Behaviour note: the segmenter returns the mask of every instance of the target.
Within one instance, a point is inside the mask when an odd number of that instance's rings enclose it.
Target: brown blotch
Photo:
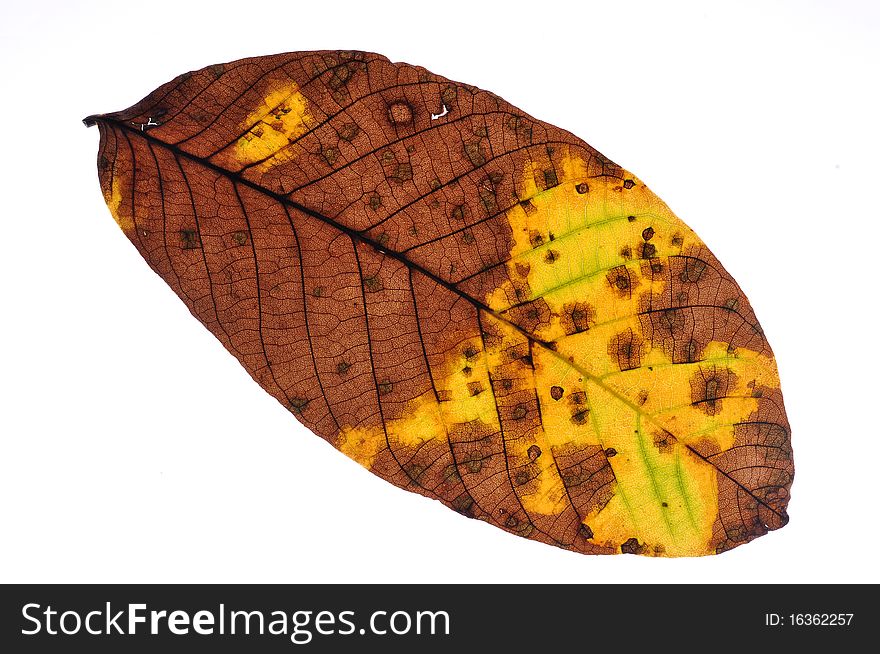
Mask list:
[[[410,124],[413,119],[413,111],[411,105],[407,102],[400,99],[389,104],[387,110],[387,116],[389,121],[392,125],[399,126]]]
[[[523,278],[527,277],[530,271],[530,263],[525,263],[517,262],[515,265],[515,269],[518,275]]]
[[[514,516],[512,515],[507,518],[507,519],[505,523],[506,526],[511,529],[515,528],[519,524],[519,520]]]
[[[641,366],[641,362],[643,351],[643,340],[631,329],[627,329],[611,338],[608,344],[608,352],[610,357],[616,360],[619,370],[623,371],[635,369]]]
[[[559,252],[551,249],[549,249],[544,257],[544,261],[549,264],[555,263],[561,256]]]
[[[721,402],[736,385],[736,376],[731,370],[724,368],[713,367],[697,370],[690,380],[692,405],[711,417],[721,411]]]
[[[564,389],[560,386],[555,385],[551,387],[550,394],[555,401],[559,401],[563,397],[564,393]]]
[[[520,206],[526,214],[530,216],[537,212],[537,208],[533,205],[529,199],[520,201]]]
[[[642,230],[642,237],[645,242],[650,241],[653,237],[655,233],[654,229],[650,226]]]
[[[473,166],[477,168],[486,163],[486,157],[482,150],[479,141],[464,143],[464,151]]]
[[[586,539],[591,539],[595,536],[592,530],[588,525],[582,524],[579,527],[578,532],[580,536]]]
[[[685,259],[684,266],[678,278],[684,283],[695,283],[699,281],[707,267],[706,261],[699,259],[689,257]]]
[[[626,298],[631,297],[633,282],[630,272],[626,266],[621,265],[610,269],[606,274],[606,279],[613,290],[622,298]]]
[[[507,312],[513,323],[528,332],[533,334],[543,328],[549,327],[552,319],[552,311],[544,298],[540,298],[512,308]]]
[[[475,381],[473,382],[468,382],[467,386],[471,396],[476,396],[483,392],[484,390],[482,383],[479,381]]]
[[[653,436],[653,445],[658,449],[660,453],[669,453],[673,451],[673,447],[677,439],[668,431],[664,430],[659,432],[655,432]]]
[[[360,129],[358,125],[354,123],[345,123],[340,129],[338,133],[340,138],[345,141],[351,142],[360,132]]]
[[[403,163],[398,163],[393,172],[388,178],[398,183],[402,183],[411,180],[413,175],[412,170],[412,166],[408,161]]]
[[[642,242],[640,250],[640,254],[641,258],[646,259],[650,259],[656,257],[656,248],[654,244],[647,242]]]
[[[522,486],[530,481],[530,477],[526,471],[518,471],[514,477],[514,481],[517,486]]]
[[[513,420],[521,420],[525,418],[527,414],[527,409],[525,405],[519,403],[515,408],[511,415]]]
[[[528,448],[527,453],[528,457],[531,462],[535,461],[541,456],[542,452],[540,448],[536,445],[532,445]]]
[[[580,183],[576,185],[575,189],[578,194],[584,194],[588,192],[589,191],[589,187],[587,183]]]
[[[529,240],[531,247],[535,248],[540,246],[544,244],[544,238],[542,234],[536,230],[529,231]]]
[[[620,545],[621,553],[628,554],[641,554],[645,550],[645,546],[639,543],[639,541],[634,537],[629,539]]]
[[[666,309],[659,313],[658,323],[661,328],[671,334],[675,334],[683,329],[685,322],[685,317],[682,311],[678,309]]]
[[[560,322],[563,328],[568,335],[587,331],[595,320],[595,311],[592,306],[584,302],[577,302],[575,303],[566,303],[563,307]]]
[[[545,190],[556,186],[559,184],[558,177],[556,171],[552,169],[548,169],[543,171]]]

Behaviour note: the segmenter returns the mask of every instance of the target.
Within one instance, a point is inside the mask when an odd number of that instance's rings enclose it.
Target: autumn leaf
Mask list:
[[[492,94],[368,52],[307,52],[246,59],[181,75],[127,110],[86,118],[100,128],[99,175],[104,197],[119,226],[150,265],[259,383],[311,430],[382,478],[515,534],[583,553],[625,553],[680,556],[720,553],[784,525],[794,466],[774,355],[746,297],[704,243],[637,178],[567,132],[529,116]]]

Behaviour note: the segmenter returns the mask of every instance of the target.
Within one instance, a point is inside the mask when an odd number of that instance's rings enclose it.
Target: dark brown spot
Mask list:
[[[509,528],[513,529],[514,528],[519,524],[519,520],[515,517],[511,515],[512,516],[509,516],[505,523],[505,525]]]
[[[662,502],[661,505],[664,508],[668,508],[668,506],[669,506],[667,502]]]
[[[483,463],[481,459],[472,459],[465,462],[465,466],[469,472],[474,473],[478,473],[482,468]]]
[[[725,308],[729,309],[733,311],[737,311],[740,303],[738,298],[729,298],[724,304]]]
[[[551,249],[549,249],[546,253],[544,257],[544,261],[549,264],[555,263],[561,256],[559,252]]]
[[[675,234],[672,238],[670,243],[674,246],[679,247],[683,245],[683,238],[679,235]]]
[[[604,451],[606,458],[611,458],[617,455],[618,451],[614,448],[608,448]]]
[[[378,384],[378,390],[380,395],[386,395],[392,392],[393,388],[393,384],[389,381],[383,381]]]
[[[583,409],[573,413],[571,417],[571,422],[577,425],[581,425],[587,422],[589,414],[589,409]]]
[[[471,360],[477,357],[479,351],[473,344],[469,344],[463,349],[463,354],[467,360]]]
[[[504,390],[511,390],[513,387],[513,381],[510,379],[505,379],[501,380],[501,385]]]
[[[369,199],[369,204],[370,208],[374,211],[378,209],[382,206],[382,202],[381,197],[377,194],[372,194]]]
[[[592,530],[588,525],[581,524],[578,531],[580,536],[586,539],[591,539],[595,536]]]
[[[625,246],[621,248],[620,252],[620,256],[625,259],[627,259],[627,260],[632,258],[632,252],[630,246]]]
[[[545,189],[548,189],[557,186],[559,183],[557,174],[555,170],[551,169],[543,171],[545,185]]]
[[[239,246],[245,245],[248,241],[248,237],[246,233],[242,231],[238,231],[233,233],[232,237],[234,242]]]
[[[462,241],[469,245],[474,243],[476,239],[470,231],[466,231],[462,233]]]
[[[584,194],[588,192],[589,191],[589,187],[587,183],[581,183],[577,184],[575,188],[577,193],[580,194]]]
[[[517,262],[515,265],[515,269],[518,275],[523,278],[527,277],[530,271],[530,263],[523,263]]]
[[[336,370],[338,374],[345,374],[351,368],[351,364],[345,361],[342,361],[337,364]]]
[[[464,209],[463,205],[458,205],[453,208],[451,216],[454,220],[460,221],[464,221]]]
[[[468,492],[463,492],[452,501],[452,508],[458,512],[469,517],[472,517],[472,510],[475,502]]]
[[[389,121],[392,125],[399,126],[406,125],[412,122],[413,118],[413,113],[412,108],[407,101],[398,100],[388,104],[387,115]]]
[[[463,374],[468,377],[471,376],[473,369],[469,366],[465,366],[462,370]]]
[[[184,250],[201,248],[201,242],[197,231],[193,229],[183,229],[179,231],[180,236],[181,246]]]
[[[641,554],[645,549],[644,545],[640,544],[637,539],[633,537],[624,542],[620,547],[622,553],[627,554]]]
[[[634,187],[635,183],[632,179],[625,179],[623,183],[623,187],[626,189],[630,189]]]
[[[564,393],[564,388],[555,385],[551,387],[550,394],[555,401],[559,401],[563,397]]]
[[[345,123],[340,129],[338,133],[340,138],[345,141],[351,141],[359,134],[360,130],[359,126],[354,123]]]
[[[527,408],[522,404],[518,404],[515,408],[512,414],[512,420],[521,420],[526,417],[527,413]]]
[[[648,242],[644,242],[641,246],[641,257],[644,259],[650,259],[656,257],[656,248],[653,244]]]
[[[331,147],[327,147],[322,150],[322,156],[328,165],[332,166],[335,162],[338,156],[338,152],[335,148]]]
[[[478,381],[470,382],[467,385],[467,386],[471,396],[476,396],[483,392],[483,388],[482,383]]]
[[[528,457],[531,462],[535,461],[541,456],[542,452],[540,448],[536,445],[532,445],[528,448],[527,453]]]
[[[384,288],[382,281],[378,276],[372,276],[364,278],[364,283],[365,289],[369,292],[378,292],[383,290]]]
[[[319,287],[314,287],[312,291],[312,295],[315,297],[322,297],[324,292],[324,290],[322,286],[317,286]]]
[[[309,403],[309,400],[303,398],[294,397],[289,400],[290,410],[295,414],[302,414],[305,409]]]
[[[653,237],[655,233],[653,227],[649,226],[642,231],[642,237],[645,242],[650,241]]]
[[[528,473],[524,471],[519,471],[514,477],[514,481],[516,485],[521,486],[529,482],[530,479]]]
[[[632,215],[628,215],[627,218],[628,222],[634,222],[636,219],[636,217]]]

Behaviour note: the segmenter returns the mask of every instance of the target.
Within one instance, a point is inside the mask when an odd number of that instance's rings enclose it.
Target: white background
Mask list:
[[[880,581],[876,559],[880,458],[877,281],[880,251],[878,101],[880,13],[872,2],[474,2],[333,3],[329,2],[3,2],[0,19],[3,98],[0,102],[0,181],[2,185],[0,362],[0,582],[292,582],[369,581],[735,582]],[[255,384],[138,255],[108,214],[96,179],[97,130],[82,127],[82,116],[125,108],[180,72],[248,56],[295,50],[338,48],[372,50],[493,91],[524,110],[580,136],[641,178],[701,235],[746,291],[776,352],[792,427],[797,469],[788,526],[722,556],[687,560],[581,556],[510,535],[381,481],[307,431]]]

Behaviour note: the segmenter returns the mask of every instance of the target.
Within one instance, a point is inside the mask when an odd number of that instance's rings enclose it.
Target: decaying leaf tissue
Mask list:
[[[572,135],[523,113],[491,93],[371,53],[309,52],[246,59],[180,75],[129,109],[85,119],[100,128],[99,178],[110,212],[144,258],[257,381],[311,430],[380,477],[517,535],[584,553],[689,556],[723,552],[784,525],[794,464],[775,360],[747,298],[709,250],[642,182]]]

